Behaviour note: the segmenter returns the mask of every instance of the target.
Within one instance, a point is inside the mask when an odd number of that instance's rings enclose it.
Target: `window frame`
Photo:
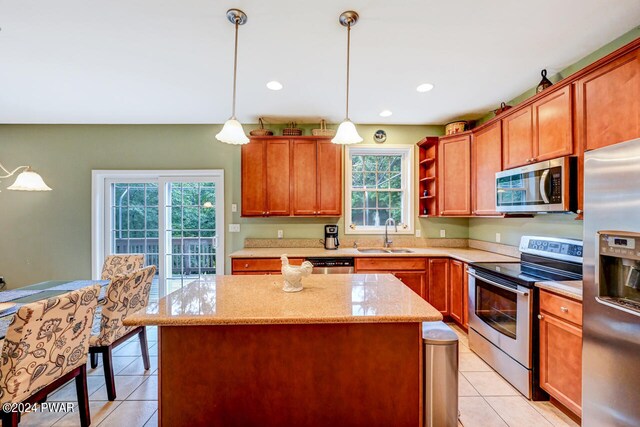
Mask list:
[[[352,212],[351,199],[352,201],[352,161],[351,159],[353,155],[400,155],[402,158],[401,190],[403,194],[402,209],[404,213],[404,227],[399,224],[397,233],[392,229],[390,233],[397,234],[413,234],[415,228],[414,197],[413,193],[414,179],[414,149],[413,145],[391,145],[383,146],[370,144],[366,145],[358,144],[357,146],[345,146],[345,199],[344,203],[345,209],[344,217],[345,229],[345,234],[349,235],[384,234],[384,225],[376,226],[352,226],[351,222]]]

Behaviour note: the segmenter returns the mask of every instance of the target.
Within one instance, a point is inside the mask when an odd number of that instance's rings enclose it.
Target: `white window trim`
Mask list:
[[[358,226],[354,228],[351,227],[351,208],[352,178],[351,157],[353,154],[362,155],[372,154],[397,155],[401,155],[403,164],[402,167],[409,171],[402,174],[402,190],[405,195],[403,203],[403,211],[406,212],[406,228],[398,224],[398,233],[392,228],[388,231],[391,234],[414,234],[414,220],[415,218],[413,209],[414,205],[413,185],[414,177],[414,149],[413,145],[392,145],[384,146],[368,144],[370,145],[359,144],[356,146],[346,146],[345,151],[345,213],[344,217],[345,225],[345,234],[365,235],[368,234],[384,234],[384,225],[380,226]]]
[[[208,179],[219,179],[221,183],[220,187],[216,189],[216,200],[224,205],[224,170],[220,169],[210,170],[92,170],[92,196],[91,207],[92,263],[91,261],[93,279],[100,279],[102,266],[106,253],[106,242],[104,236],[108,234],[109,220],[106,216],[105,209],[107,203],[106,199],[108,192],[106,187],[113,179],[137,181],[155,181],[159,182],[174,177],[186,177]],[[217,265],[225,266],[225,244],[224,224],[217,231]],[[159,209],[159,224],[164,223],[164,209]],[[224,267],[218,270],[217,274],[224,275]],[[161,285],[160,292],[162,297],[164,290]],[[164,257],[160,256],[160,263],[164,262]],[[224,209],[222,209],[221,214],[224,221]],[[165,279],[160,276],[161,282]],[[159,244],[161,239],[159,234]]]

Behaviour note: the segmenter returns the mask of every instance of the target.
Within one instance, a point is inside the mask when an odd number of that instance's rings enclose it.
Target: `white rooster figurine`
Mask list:
[[[303,288],[301,281],[303,277],[309,276],[312,272],[313,268],[313,264],[308,261],[304,261],[300,266],[291,266],[286,255],[282,255],[281,258],[282,264],[281,271],[284,278],[284,284],[283,291],[288,292],[300,292]]]

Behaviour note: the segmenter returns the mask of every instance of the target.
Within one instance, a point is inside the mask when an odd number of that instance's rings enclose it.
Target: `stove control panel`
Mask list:
[[[519,249],[522,252],[560,260],[582,263],[583,251],[583,245],[582,241],[570,239],[534,236],[522,236]]]

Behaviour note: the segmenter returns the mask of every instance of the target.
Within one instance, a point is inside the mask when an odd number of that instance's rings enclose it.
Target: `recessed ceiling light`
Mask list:
[[[283,86],[280,82],[276,81],[269,81],[266,85],[268,89],[276,91],[282,90]]]
[[[416,90],[422,93],[430,91],[434,88],[434,85],[429,83],[424,83],[417,86]]]
[[[382,117],[388,117],[392,115],[393,114],[392,111],[388,110],[384,110],[379,113],[379,115]]]

